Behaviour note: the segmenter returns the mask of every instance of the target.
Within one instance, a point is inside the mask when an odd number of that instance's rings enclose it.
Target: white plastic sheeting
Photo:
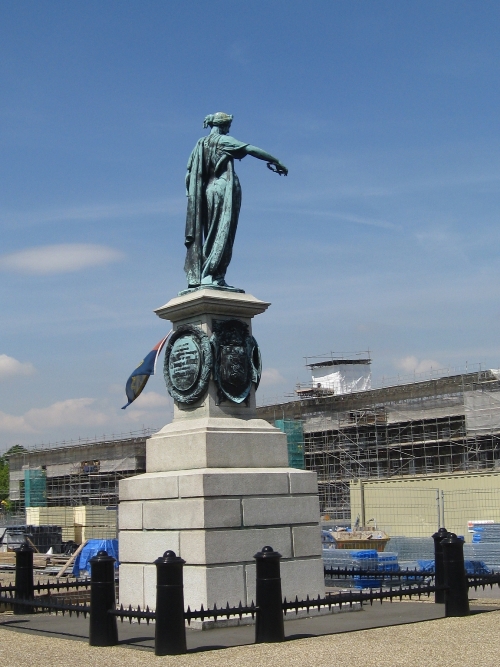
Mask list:
[[[488,433],[492,431],[496,431],[500,429],[500,392],[494,391],[466,391],[464,394],[464,400],[466,427],[468,433]]]
[[[337,364],[330,366],[323,366],[311,369],[313,387],[330,390],[335,394],[344,394],[371,389],[371,375],[370,364],[354,364]]]

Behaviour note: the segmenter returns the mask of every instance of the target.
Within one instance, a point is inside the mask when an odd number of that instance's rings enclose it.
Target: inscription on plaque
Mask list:
[[[174,331],[167,344],[165,352],[164,369],[164,376],[168,393],[181,405],[192,405],[203,399],[207,391],[213,363],[212,351],[208,335],[200,328],[191,324],[182,324]]]
[[[190,390],[195,384],[199,376],[201,365],[201,357],[200,350],[198,346],[191,336],[183,336],[175,341],[172,347],[169,357],[169,373],[172,384],[177,390],[185,392]]]

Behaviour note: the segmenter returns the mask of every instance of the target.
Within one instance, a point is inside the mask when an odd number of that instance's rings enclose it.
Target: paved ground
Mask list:
[[[363,611],[286,622],[287,641],[282,644],[253,645],[253,627],[230,628],[207,631],[188,631],[189,655],[173,657],[155,657],[151,649],[154,626],[119,624],[120,645],[112,648],[88,647],[88,620],[46,615],[27,617],[0,615],[0,659],[2,664],[14,667],[32,667],[35,663],[55,667],[79,664],[91,667],[119,667],[129,662],[138,667],[160,664],[173,667],[261,667],[289,667],[296,664],[302,667],[331,667],[336,665],[354,664],[366,667],[423,667],[448,667],[476,665],[483,667],[498,666],[500,651],[500,605],[498,600],[486,599],[472,604],[473,614],[467,618],[442,619],[443,606],[430,603],[404,602],[366,607]]]

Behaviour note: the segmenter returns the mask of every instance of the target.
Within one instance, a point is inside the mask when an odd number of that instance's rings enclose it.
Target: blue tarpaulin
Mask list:
[[[75,560],[72,572],[75,577],[79,577],[82,571],[90,574],[90,566],[88,561],[100,551],[102,550],[106,551],[108,555],[113,557],[116,559],[115,568],[118,567],[118,540],[116,539],[106,540],[93,539],[89,540]]]

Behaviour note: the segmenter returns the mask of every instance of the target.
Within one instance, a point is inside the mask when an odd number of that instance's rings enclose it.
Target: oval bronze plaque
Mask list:
[[[172,385],[179,391],[185,392],[190,390],[196,383],[198,379],[201,367],[201,355],[199,347],[193,337],[189,335],[184,335],[177,339],[172,346],[168,363],[169,373]]]
[[[166,346],[164,364],[164,376],[168,392],[179,404],[192,405],[202,400],[207,391],[213,364],[212,350],[208,336],[197,326],[190,324],[182,324],[172,334]]]

